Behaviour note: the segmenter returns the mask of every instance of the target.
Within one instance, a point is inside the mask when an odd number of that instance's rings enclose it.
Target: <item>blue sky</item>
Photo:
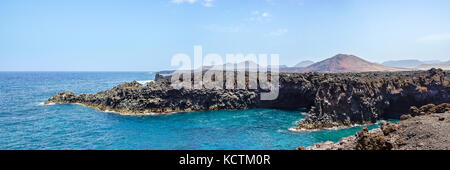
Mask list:
[[[223,56],[227,53],[280,53],[280,64],[293,65],[303,60],[319,61],[340,53],[353,54],[374,62],[401,59],[450,60],[450,0],[395,0],[237,0],[75,0],[1,0],[0,5],[0,71],[151,71],[171,68],[170,63],[171,57],[177,53],[185,53],[193,56],[193,45],[202,45],[205,53],[217,53]]]

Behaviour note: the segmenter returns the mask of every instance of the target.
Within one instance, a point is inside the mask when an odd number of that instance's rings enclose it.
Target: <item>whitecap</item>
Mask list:
[[[280,133],[285,133],[287,131],[283,129],[278,129],[277,132]]]
[[[323,129],[309,129],[299,128],[301,129],[293,127],[288,129],[289,131],[298,132],[312,132],[321,130]]]
[[[114,113],[119,114],[121,113],[109,110],[105,110],[101,112],[110,113]]]
[[[37,105],[39,106],[43,106],[56,105],[55,103],[50,103],[46,104],[43,102],[42,102]]]
[[[128,116],[152,116],[167,115],[174,114],[178,112],[162,113],[151,112],[145,113],[125,113],[109,110],[102,110],[96,109],[102,112],[108,113],[119,114],[117,115]]]

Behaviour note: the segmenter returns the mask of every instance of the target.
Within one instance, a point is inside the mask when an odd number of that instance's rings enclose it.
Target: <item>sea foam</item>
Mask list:
[[[42,102],[37,105],[39,106],[44,106],[55,105],[55,103],[50,103],[46,104],[43,102]]]

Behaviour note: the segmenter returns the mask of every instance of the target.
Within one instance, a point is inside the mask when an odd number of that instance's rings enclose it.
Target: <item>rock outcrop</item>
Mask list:
[[[155,81],[144,86],[136,82],[125,83],[108,90],[94,94],[82,94],[77,96],[72,92],[63,92],[52,97],[44,103],[48,104],[52,103],[59,104],[78,103],[104,110],[114,111],[125,114],[160,113],[183,112],[206,110],[223,110],[257,108],[294,109],[304,107],[310,109],[307,118],[301,121],[296,129],[316,129],[357,124],[371,123],[381,119],[390,118],[398,118],[409,111],[410,106],[419,106],[430,103],[438,104],[450,101],[450,73],[437,69],[432,69],[427,71],[386,72],[348,73],[280,73],[279,78],[280,85],[278,98],[274,100],[260,100],[260,94],[265,91],[261,89],[248,89],[248,83],[245,89],[175,89],[171,87],[170,77],[157,76]],[[223,84],[237,82],[228,82]]]
[[[390,118],[399,119],[401,115],[408,112],[411,106],[420,106],[429,103],[437,104],[450,102],[450,96],[449,73],[438,69],[432,69],[425,72],[421,72],[369,73],[365,73],[345,74],[348,76],[343,76],[338,74],[328,75],[329,79],[320,83],[316,94],[313,107],[306,119],[301,121],[297,129],[314,129],[327,128],[344,125],[350,125],[355,123],[362,124],[373,123],[380,119],[388,119]]]
[[[117,112],[123,114],[165,113],[197,111],[204,110],[246,109],[254,107],[258,96],[255,91],[247,90],[208,90],[204,89],[200,90],[174,89],[168,84],[167,79],[160,80],[155,83],[150,83],[144,86],[135,81],[119,85],[111,89],[95,94],[82,94],[77,96],[72,92],[63,92],[56,95],[47,100],[44,104],[65,104],[76,103],[97,108],[103,111],[107,110]]]
[[[337,143],[329,142],[331,141],[315,144],[307,148],[303,147],[296,148],[299,150],[450,150],[450,141],[450,104],[446,103],[437,106],[426,105],[420,108],[426,108],[436,109],[434,113],[421,114],[395,123],[383,122],[380,127],[369,131],[366,127],[353,136],[343,138]],[[417,112],[413,109],[413,111],[408,114],[413,115]]]

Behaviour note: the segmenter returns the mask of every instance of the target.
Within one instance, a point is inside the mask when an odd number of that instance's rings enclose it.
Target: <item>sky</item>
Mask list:
[[[224,56],[230,53],[255,53],[280,54],[280,64],[291,66],[303,60],[319,61],[341,53],[355,55],[372,62],[381,62],[389,60],[416,59],[450,61],[450,1],[446,0],[278,0],[38,0],[0,0],[0,71],[153,71],[177,68],[171,65],[172,56],[178,53],[184,53],[193,56],[193,47],[200,44],[203,48],[203,54],[216,53]]]

